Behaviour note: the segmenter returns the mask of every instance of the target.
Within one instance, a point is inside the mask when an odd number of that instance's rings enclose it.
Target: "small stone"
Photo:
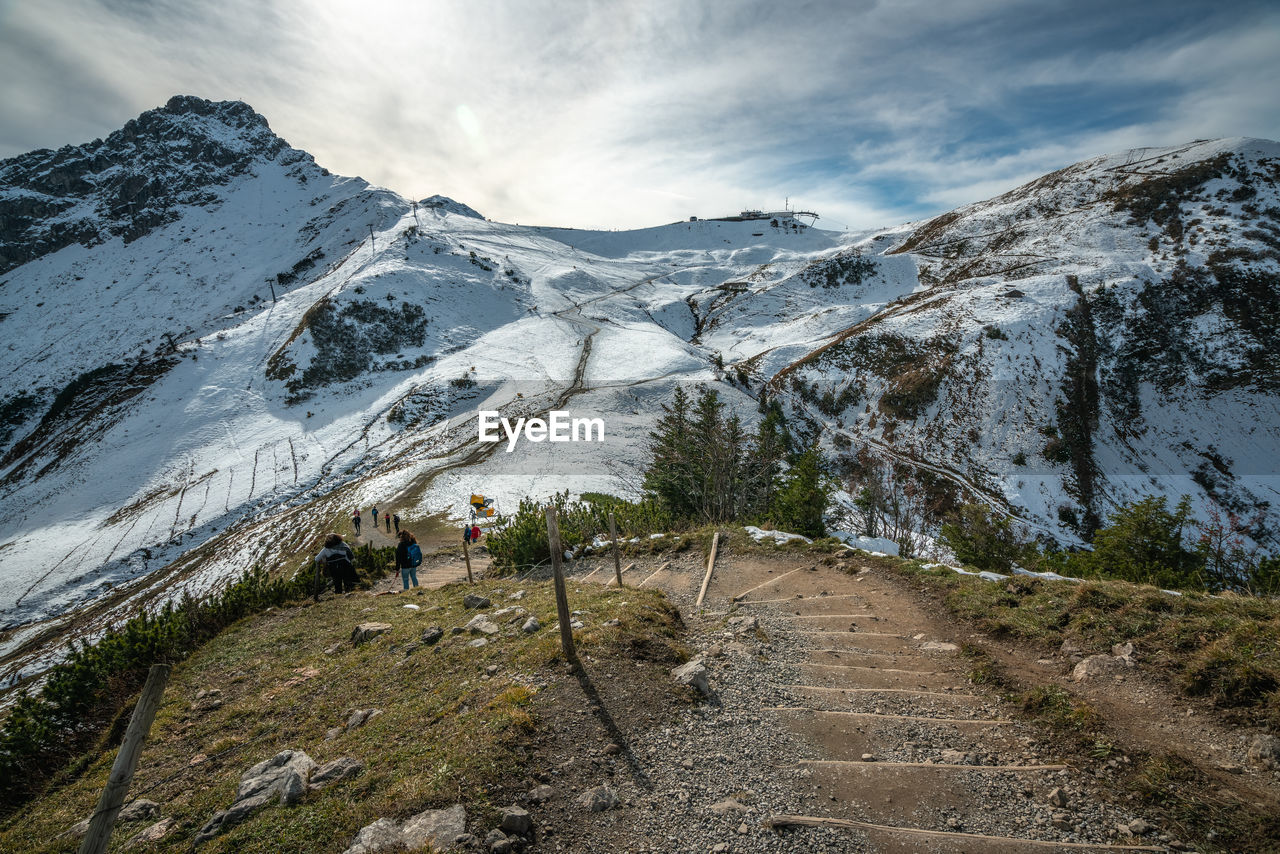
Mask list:
[[[438,626],[430,626],[422,632],[421,639],[422,643],[429,646],[436,644],[443,636],[444,632],[442,628]]]
[[[335,740],[337,738],[343,733],[343,727],[333,727],[326,731],[325,739],[329,741]]]
[[[555,794],[555,790],[551,785],[541,784],[531,789],[525,797],[532,803],[539,804],[549,801]]]
[[[737,616],[729,619],[727,625],[728,629],[735,634],[740,634],[754,632],[758,630],[758,617],[749,616]]]
[[[1073,681],[1079,682],[1094,678],[1114,674],[1118,660],[1108,655],[1091,655],[1081,661],[1074,667],[1071,677]]]
[[[450,629],[450,635],[456,635],[463,634],[466,630],[460,626],[455,626]]]
[[[605,755],[615,756],[621,753],[621,747],[616,743],[611,742],[604,747],[603,751]]]
[[[393,626],[385,623],[370,622],[359,624],[353,631],[351,637],[351,641],[354,646],[359,646],[366,642],[391,630]]]
[[[467,646],[475,648],[479,648],[488,645],[488,640],[482,637],[469,641],[467,644]]]
[[[1059,808],[1066,808],[1069,802],[1067,796],[1060,787],[1055,787],[1048,793],[1047,800],[1050,805]]]
[[[521,589],[511,594],[507,597],[510,600],[518,601],[523,599],[527,595],[525,590]]]
[[[957,644],[948,642],[930,641],[920,645],[921,650],[941,651],[952,652],[959,649]]]
[[[602,625],[606,627],[612,627],[617,626],[621,624],[620,620],[616,618],[611,618],[613,619],[606,620]]]
[[[521,632],[528,634],[533,634],[540,630],[541,625],[536,617],[530,616],[521,627]]]
[[[681,765],[684,769],[688,770],[692,770],[695,766],[695,761],[691,758],[686,758],[682,760]]]
[[[498,673],[499,669],[499,665],[488,665],[485,671],[487,675],[492,676]]]
[[[221,708],[224,703],[222,692],[219,688],[198,691],[194,701],[189,708],[193,713],[201,714]]]
[[[705,655],[709,658],[719,658],[723,656],[724,650],[720,644],[714,644],[706,649]]]
[[[503,832],[520,836],[527,835],[533,825],[528,811],[518,806],[512,805],[502,809],[502,816],[500,828]]]
[[[727,854],[731,851],[731,847],[729,843],[719,843],[712,847],[713,854]]]
[[[592,812],[602,812],[617,807],[619,802],[616,792],[607,786],[601,785],[588,790],[578,797],[578,803],[585,808]]]
[[[1268,734],[1263,734],[1254,738],[1247,749],[1246,755],[1250,764],[1269,770],[1280,768],[1280,739]]]
[[[748,807],[735,799],[729,798],[711,805],[708,809],[716,815],[723,816],[737,812],[745,813],[750,810]]]
[[[335,782],[356,777],[365,769],[364,763],[352,757],[341,757],[322,765],[313,771],[310,779],[309,788],[318,789]]]
[[[866,762],[872,762],[876,761],[875,755],[870,753],[862,753],[861,756],[861,761]]]
[[[486,597],[475,594],[466,594],[463,599],[464,608],[471,610],[485,609],[491,607],[491,601]]]
[[[1127,826],[1129,832],[1136,836],[1144,835],[1154,830],[1154,825],[1144,819],[1138,818],[1129,822]]]
[[[695,659],[672,670],[671,675],[681,684],[694,688],[705,698],[710,698],[712,694],[708,679],[707,669],[700,659]]]
[[[1113,644],[1111,652],[1114,657],[1129,659],[1133,655],[1134,647],[1131,642],[1127,642],[1120,644]]]
[[[140,845],[157,842],[163,839],[179,825],[177,818],[169,817],[161,820],[141,831],[126,841],[123,847],[127,849]]]
[[[464,628],[472,634],[491,636],[498,633],[501,629],[485,614],[480,614],[471,619]]]
[[[745,835],[749,834],[750,830],[748,825],[744,822],[739,824],[737,831],[740,835]]]

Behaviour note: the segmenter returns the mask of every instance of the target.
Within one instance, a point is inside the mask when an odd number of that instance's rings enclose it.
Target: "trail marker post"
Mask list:
[[[618,537],[614,514],[611,510],[608,515],[609,526],[611,536],[616,578],[620,589],[623,585],[620,564]]]
[[[170,665],[157,664],[152,666],[132,716],[110,774],[79,850],[79,854],[103,854],[107,850],[114,824],[127,794],[146,737],[153,721],[170,673]]]
[[[581,666],[578,659],[572,633],[571,619],[562,567],[562,548],[555,507],[549,504],[546,509],[546,518],[551,556],[558,618],[563,652],[567,660],[573,668],[580,669]]]
[[[463,545],[464,558],[466,563],[467,575],[468,584],[474,584],[470,559],[469,556],[469,535],[464,536]]]
[[[720,533],[716,532],[713,537],[712,545],[706,571],[695,606],[695,610],[700,610],[702,606],[712,575],[717,554]]]

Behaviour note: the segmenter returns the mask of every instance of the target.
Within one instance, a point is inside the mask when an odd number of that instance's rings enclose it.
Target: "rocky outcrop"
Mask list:
[[[223,833],[274,801],[282,805],[297,804],[306,793],[310,775],[317,765],[307,754],[301,751],[286,750],[253,766],[242,775],[234,803],[226,810],[217,813],[198,831],[193,844],[198,846]]]

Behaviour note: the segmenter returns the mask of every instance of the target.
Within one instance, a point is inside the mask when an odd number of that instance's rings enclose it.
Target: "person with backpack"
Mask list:
[[[356,536],[360,536],[360,531],[362,515],[357,506],[353,511],[352,520]]]
[[[472,543],[478,543],[481,536],[481,530],[478,525],[473,525],[471,529],[471,534],[470,538]]]
[[[469,523],[464,525],[463,533],[464,543],[470,544],[472,540],[472,527]]]
[[[373,521],[374,528],[376,529],[378,525],[378,518],[379,512],[376,506],[373,506],[371,510]]]
[[[397,535],[400,533],[400,518],[397,512],[392,517]]]
[[[402,578],[403,590],[407,591],[410,587],[410,581],[415,588],[419,586],[416,571],[422,561],[422,552],[413,534],[407,530],[400,530],[399,535],[399,542],[396,549],[396,566],[400,571]]]
[[[385,522],[386,531],[389,535],[391,533],[392,521],[390,511],[383,514]]]
[[[336,594],[347,592],[353,592],[358,580],[354,565],[354,554],[338,533],[331,533],[326,536],[324,547],[314,558],[318,567],[323,567],[333,580]]]

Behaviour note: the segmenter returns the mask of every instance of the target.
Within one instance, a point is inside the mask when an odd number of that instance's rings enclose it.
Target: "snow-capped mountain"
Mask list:
[[[256,564],[298,559],[359,506],[394,506],[405,519],[457,515],[473,490],[496,496],[500,507],[559,490],[633,492],[644,438],[675,383],[717,383],[728,401],[751,413],[762,388],[779,397],[833,457],[869,451],[920,468],[950,488],[1007,510],[1045,534],[1073,543],[1114,501],[1149,492],[1194,495],[1198,505],[1259,512],[1274,529],[1280,423],[1276,409],[1280,144],[1234,139],[1099,158],[925,223],[865,234],[832,233],[788,219],[684,222],[623,233],[524,227],[490,222],[464,204],[439,196],[415,202],[356,179],[335,177],[277,137],[248,105],[178,97],[103,140],[0,162],[0,558],[3,674],[34,670],[75,614],[77,631],[90,631],[165,596],[208,589]],[[607,421],[604,443],[477,443],[477,409],[517,418],[558,409]]]

